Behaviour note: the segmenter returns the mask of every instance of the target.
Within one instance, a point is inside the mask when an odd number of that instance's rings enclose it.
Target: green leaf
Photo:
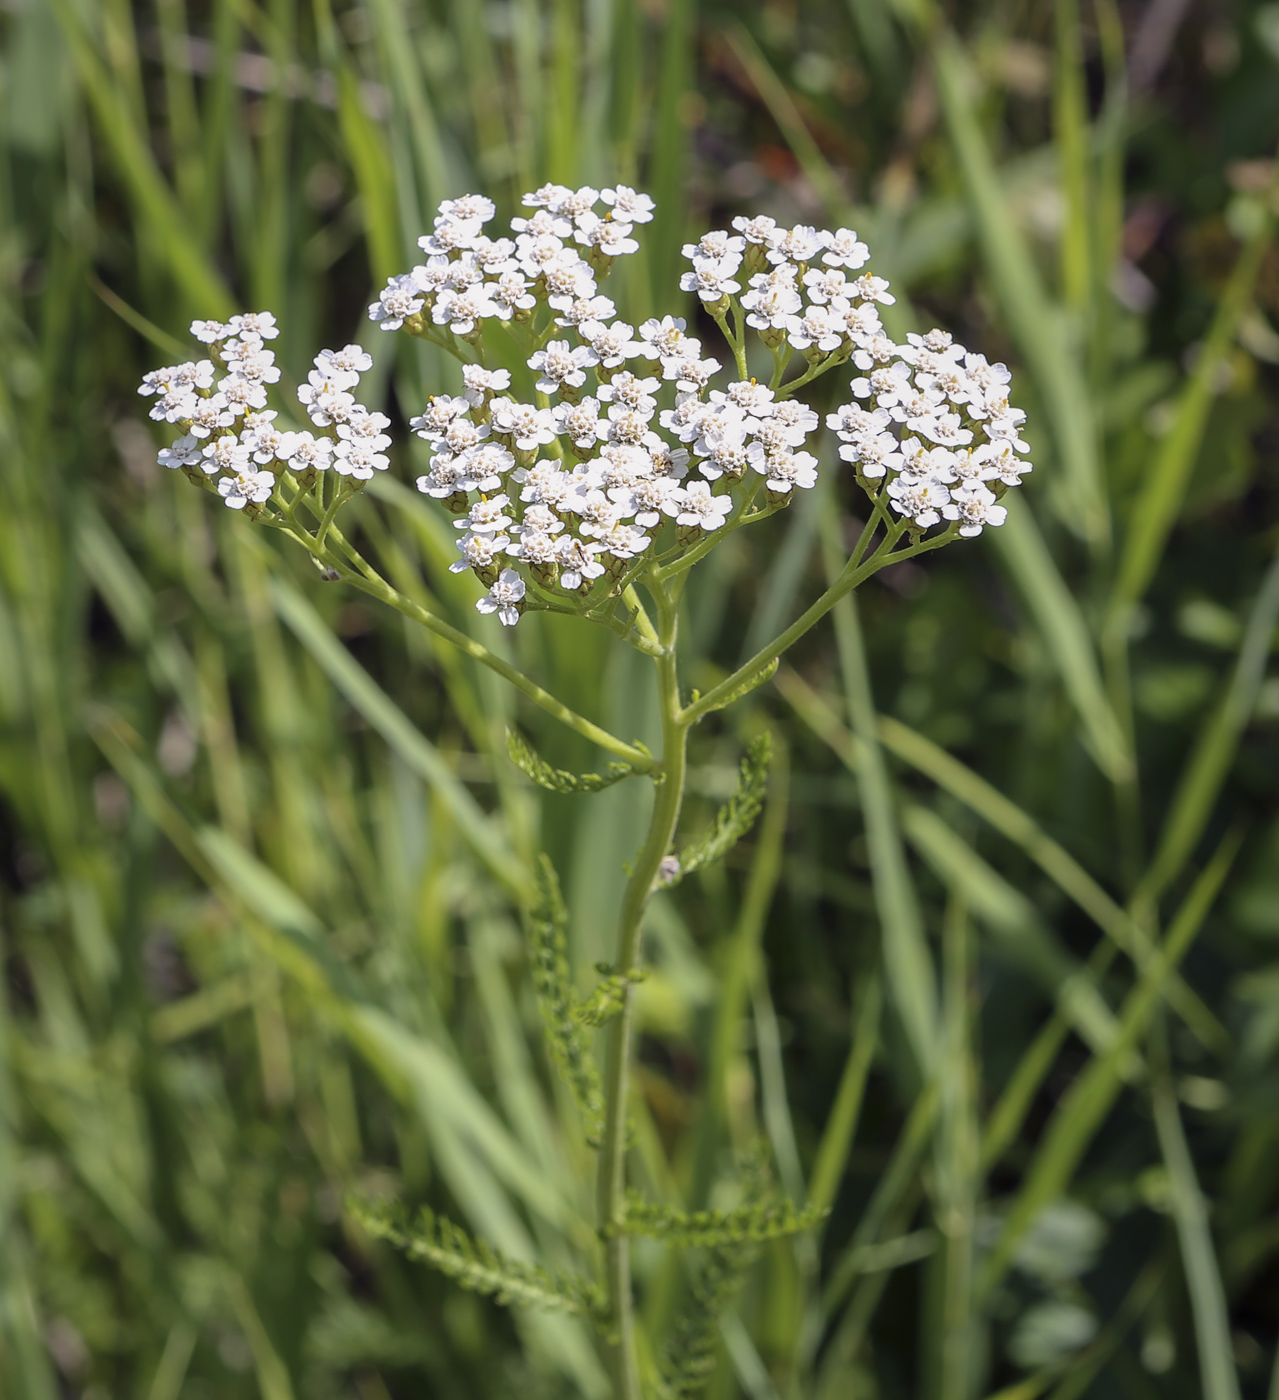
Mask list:
[[[404,1251],[410,1258],[435,1268],[468,1290],[489,1296],[502,1305],[575,1313],[602,1323],[607,1314],[606,1301],[591,1282],[576,1276],[555,1274],[540,1266],[509,1258],[483,1239],[473,1239],[465,1230],[423,1205],[413,1219],[400,1203],[386,1204],[350,1199],[347,1206],[368,1232]]]
[[[573,1017],[582,1026],[597,1028],[622,1011],[629,986],[643,980],[647,974],[642,970],[635,969],[624,975],[611,972],[606,964],[601,964],[598,970],[604,975],[589,997],[577,1001],[573,1009]]]
[[[711,1248],[695,1268],[689,1299],[678,1315],[666,1348],[662,1372],[671,1400],[692,1400],[704,1392],[715,1370],[719,1345],[719,1318],[739,1287],[755,1255],[756,1246],[739,1244]]]
[[[779,658],[775,657],[759,670],[743,680],[735,687],[720,697],[705,713],[726,708],[770,680],[776,673],[779,663]],[[692,698],[695,704],[700,697],[695,691]]]
[[[664,880],[666,885],[674,885],[693,871],[721,859],[754,824],[763,805],[772,750],[770,735],[765,731],[752,740],[741,761],[738,786],[728,800],[720,809],[710,829],[687,847],[679,858],[678,868]]]
[[[638,773],[642,771],[630,763],[610,762],[604,775],[592,773],[578,775],[553,767],[534,750],[518,731],[507,728],[507,749],[512,762],[536,784],[551,791],[563,794],[581,794],[597,792]]]
[[[566,940],[567,914],[555,869],[547,856],[541,855],[536,872],[537,898],[528,914],[528,930],[531,971],[541,1013],[549,1053],[571,1089],[586,1122],[588,1140],[595,1146],[601,1131],[603,1103],[597,1068],[590,1052],[585,1027],[577,1017],[578,1004],[573,992]]]
[[[622,1232],[662,1239],[686,1247],[719,1247],[731,1245],[748,1245],[805,1231],[821,1223],[830,1211],[828,1207],[819,1205],[797,1210],[791,1201],[781,1198],[766,1198],[729,1210],[711,1210],[688,1212],[644,1200],[632,1192],[627,1200]]]

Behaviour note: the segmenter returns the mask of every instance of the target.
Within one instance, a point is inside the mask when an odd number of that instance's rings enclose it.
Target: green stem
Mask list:
[[[912,558],[941,547],[955,539],[959,528],[952,524],[942,533],[894,553],[894,547],[904,531],[904,526],[896,526],[871,557],[858,567],[850,561],[832,586],[794,623],[725,680],[681,712],[682,723],[693,724],[719,706],[724,699],[745,684],[785,651],[834,607],[839,600],[883,567]]]
[[[628,980],[621,1011],[610,1023],[604,1083],[605,1121],[597,1177],[597,1215],[599,1228],[605,1232],[605,1280],[614,1329],[606,1349],[616,1400],[641,1400],[635,1340],[628,1239],[622,1228],[634,986]],[[619,923],[615,971],[624,977],[640,963],[644,912],[665,855],[670,849],[682,802],[686,768],[687,726],[682,721],[675,651],[677,609],[663,584],[650,576],[649,586],[657,608],[659,637],[665,653],[656,661],[663,734],[662,767],[665,779],[657,786],[648,832],[625,889]]]
[[[637,766],[640,772],[649,772],[654,767],[651,757],[642,750],[623,741],[572,710],[481,644],[436,616],[397,590],[372,568],[342,537],[336,527],[329,532],[342,546],[357,573],[325,549],[318,547],[314,538],[294,528],[285,530],[320,561],[334,570],[338,578],[389,605],[498,674],[545,711],[598,746]]]

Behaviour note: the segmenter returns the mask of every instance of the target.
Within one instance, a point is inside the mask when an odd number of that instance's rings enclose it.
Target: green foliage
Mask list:
[[[538,1265],[508,1257],[484,1239],[475,1239],[454,1223],[422,1206],[414,1217],[401,1205],[351,1199],[347,1206],[361,1225],[371,1234],[394,1245],[415,1261],[427,1264],[470,1291],[489,1296],[502,1305],[574,1313],[598,1322],[605,1316],[605,1304],[597,1288],[587,1280],[574,1276],[555,1274]]]
[[[725,693],[712,707],[712,711],[726,708],[768,682],[775,676],[779,665],[779,659],[775,658]],[[699,699],[699,692],[694,691],[692,697],[693,703]]]
[[[550,791],[565,794],[584,794],[598,792],[643,771],[632,764],[623,762],[610,762],[604,775],[589,773],[578,775],[553,767],[535,751],[525,738],[513,728],[507,728],[507,750],[512,762],[536,784]]]
[[[588,997],[578,1000],[573,1009],[574,1018],[584,1026],[597,1028],[621,1012],[628,988],[645,979],[646,973],[642,970],[635,970],[625,975],[611,972],[607,964],[601,964],[597,969],[603,976]]]
[[[799,1233],[819,1226],[829,1213],[829,1208],[818,1206],[797,1210],[790,1200],[766,1197],[729,1210],[682,1211],[643,1199],[634,1192],[628,1196],[623,1228],[626,1233],[653,1237],[684,1247],[716,1248],[752,1244]]]
[[[536,869],[537,899],[528,914],[528,940],[530,964],[549,1053],[573,1093],[587,1126],[588,1140],[596,1144],[600,1131],[603,1107],[598,1070],[592,1056],[584,1021],[578,1016],[578,1002],[573,990],[566,940],[567,915],[556,871],[548,856],[542,854]]]
[[[740,763],[738,782],[734,792],[718,811],[710,829],[685,847],[678,857],[679,867],[663,883],[674,885],[694,871],[720,860],[753,826],[763,805],[771,756],[771,736],[764,730],[751,741]]]
[[[757,1246],[747,1243],[721,1245],[710,1248],[693,1264],[689,1295],[674,1324],[662,1357],[662,1377],[672,1400],[693,1400],[704,1393],[716,1370],[720,1345],[719,1321],[723,1313],[738,1291],[756,1255]]]

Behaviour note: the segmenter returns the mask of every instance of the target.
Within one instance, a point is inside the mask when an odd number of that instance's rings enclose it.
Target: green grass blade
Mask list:
[[[280,616],[351,703],[405,761],[442,795],[455,822],[474,851],[504,888],[520,899],[532,888],[528,873],[520,869],[511,849],[435,748],[415,727],[338,640],[305,597],[286,581],[276,578],[270,584],[271,599]]]
[[[1116,784],[1132,779],[1133,761],[1125,735],[1106,696],[1094,648],[1083,614],[1061,575],[1025,501],[1008,498],[1009,515],[1004,527],[992,533],[992,540],[1039,628],[1047,654],[1056,668],[1080,720],[1085,744],[1102,771]]]
[[[1043,1134],[997,1242],[979,1270],[977,1289],[984,1299],[1003,1276],[1022,1237],[1040,1211],[1064,1192],[1089,1144],[1105,1120],[1121,1090],[1123,1058],[1145,1034],[1155,1014],[1170,975],[1188,949],[1210,909],[1237,853],[1239,838],[1229,834],[1189,892],[1156,955],[1144,970],[1126,1000],[1120,1014],[1120,1034],[1106,1054],[1092,1059],[1062,1099]]]
[[[1279,612],[1279,555],[1267,570],[1251,610],[1235,667],[1217,707],[1204,726],[1176,788],[1151,866],[1141,881],[1134,899],[1153,902],[1185,866],[1209,821],[1252,714],[1265,674]]]
[[[1110,523],[1101,483],[1090,393],[1058,310],[1047,297],[1023,235],[1014,222],[1000,184],[992,155],[977,118],[973,97],[975,79],[969,59],[953,34],[946,30],[933,40],[932,50],[939,103],[974,213],[987,272],[1031,375],[1046,415],[1068,492],[1063,518],[1097,549],[1108,546]]]
[[[1207,1205],[1201,1192],[1172,1089],[1166,1075],[1155,1084],[1153,1095],[1155,1125],[1168,1175],[1169,1194],[1185,1269],[1198,1348],[1203,1400],[1241,1400],[1239,1381],[1232,1354],[1229,1311],[1211,1236]]]
[[[861,757],[856,769],[869,848],[873,885],[883,936],[883,963],[887,984],[905,1029],[921,1078],[930,1079],[937,1063],[937,1003],[936,976],[898,825],[889,774],[877,736],[875,706],[854,595],[849,594],[836,605],[833,614],[845,700]],[[834,580],[842,563],[838,517],[832,510],[824,516],[823,553],[828,579]]]
[[[1184,500],[1190,476],[1202,445],[1222,363],[1251,300],[1258,273],[1275,233],[1274,195],[1255,204],[1255,225],[1246,241],[1225,288],[1191,376],[1181,394],[1173,424],[1162,441],[1131,512],[1111,601],[1108,625],[1126,636],[1130,608],[1143,596],[1152,579]]]

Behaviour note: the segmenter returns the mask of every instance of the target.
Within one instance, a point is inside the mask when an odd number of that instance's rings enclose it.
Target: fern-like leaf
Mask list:
[[[621,1012],[630,985],[643,980],[646,974],[642,970],[636,969],[625,975],[611,972],[607,964],[600,964],[597,969],[602,975],[602,979],[587,998],[577,1000],[573,1012],[574,1018],[583,1026],[597,1028]]]
[[[694,1400],[704,1392],[715,1370],[719,1345],[719,1318],[737,1291],[754,1258],[758,1246],[750,1244],[731,1244],[708,1249],[694,1268],[689,1298],[680,1310],[665,1348],[661,1369],[667,1395],[673,1400]]]
[[[352,1199],[347,1205],[366,1230],[405,1252],[408,1257],[431,1266],[470,1291],[493,1297],[499,1304],[581,1314],[602,1325],[607,1315],[607,1302],[593,1283],[576,1276],[554,1274],[542,1267],[508,1257],[483,1239],[475,1239],[459,1226],[423,1206],[414,1218],[400,1203],[388,1204]]]
[[[710,829],[687,847],[676,860],[668,857],[659,879],[666,886],[674,885],[693,871],[721,859],[754,824],[763,805],[771,756],[771,737],[765,731],[752,740],[741,761],[738,785],[728,800],[720,809]]]
[[[549,790],[564,794],[581,794],[597,792],[629,777],[637,775],[645,771],[630,763],[610,762],[604,774],[587,773],[579,775],[555,768],[537,753],[518,731],[507,728],[508,753],[513,763],[535,783]]]
[[[773,678],[779,668],[779,658],[774,658],[760,670],[745,679],[719,699],[708,713],[728,707]],[[695,703],[699,697],[699,693],[694,690],[692,698]]]
[[[802,1232],[821,1223],[828,1213],[826,1208],[807,1208],[798,1211],[790,1201],[773,1198],[759,1199],[731,1210],[687,1212],[647,1201],[632,1193],[628,1197],[623,1228],[629,1234],[660,1238],[684,1247],[713,1247],[754,1244],[770,1239]]]
[[[528,923],[531,970],[550,1054],[571,1089],[586,1122],[588,1140],[595,1146],[602,1130],[603,1104],[597,1067],[592,1056],[585,1027],[575,1014],[579,1003],[573,992],[566,940],[567,915],[555,869],[546,854],[540,856],[536,874],[537,900],[530,912]]]

